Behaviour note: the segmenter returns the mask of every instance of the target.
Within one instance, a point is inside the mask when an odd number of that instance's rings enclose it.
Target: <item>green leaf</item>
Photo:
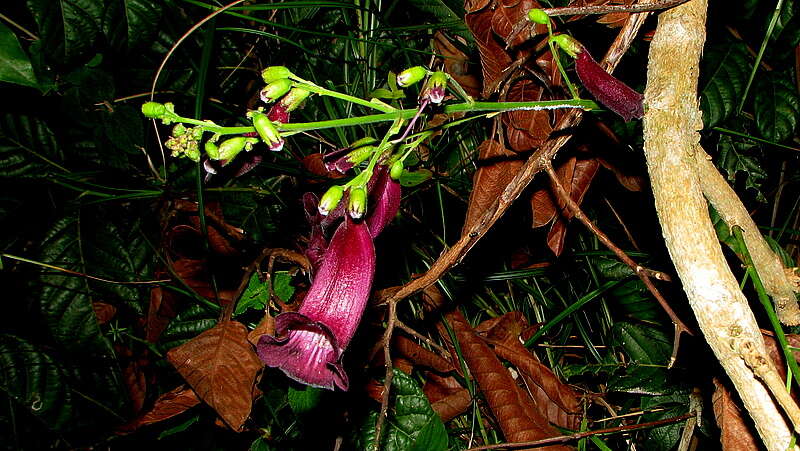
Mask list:
[[[734,137],[727,135],[722,135],[718,145],[718,153],[716,165],[727,174],[727,179],[734,184],[740,171],[745,174],[744,180],[746,188],[754,189],[758,200],[762,202],[767,202],[761,191],[762,184],[767,179],[767,173],[761,166],[760,162],[754,153],[760,149],[750,141],[740,140]]]
[[[629,364],[624,374],[616,374],[610,379],[608,384],[609,390],[632,393],[645,394],[662,394],[669,389],[668,378],[666,367],[671,355],[672,345],[671,340],[666,334],[654,328],[626,322],[617,322],[612,329],[615,345],[622,347],[628,356]]]
[[[160,343],[159,348],[165,351],[176,347],[182,344],[214,326],[218,322],[215,314],[210,312],[207,308],[199,304],[193,304],[173,318],[159,338]]]
[[[616,259],[603,256],[599,256],[591,259],[592,262],[603,277],[615,280],[621,280],[635,275],[634,271],[626,264]]]
[[[416,171],[408,171],[404,170],[400,178],[400,182],[401,186],[406,187],[413,187],[423,183],[428,180],[432,177],[432,171],[425,169],[421,169]]]
[[[40,310],[51,334],[58,344],[71,353],[88,357],[105,358],[114,355],[111,346],[101,332],[92,306],[91,293],[86,279],[80,277],[59,275],[42,275],[39,280],[38,300]],[[81,222],[76,214],[57,221],[44,238],[41,246],[40,259],[46,263],[87,274],[82,246]]]
[[[711,48],[706,50],[702,62],[701,73],[705,81],[701,93],[701,108],[706,129],[712,127],[726,120],[735,110],[744,92],[744,88],[749,75],[750,59],[745,46],[739,42]]]
[[[293,387],[289,387],[288,394],[288,401],[291,408],[296,414],[302,414],[311,411],[318,405],[323,394],[322,389],[306,386],[301,389],[296,389]]]
[[[28,116],[7,114],[0,121],[0,177],[6,178],[19,177],[44,177],[54,172],[67,172],[60,164],[63,156],[53,133],[44,122],[36,118]]]
[[[445,428],[437,414],[433,410],[428,400],[417,383],[409,376],[395,368],[392,384],[389,412],[386,419],[380,447],[381,451],[422,450],[435,451],[447,449],[448,438]],[[375,428],[378,412],[372,411],[361,426],[356,449],[374,450]]]
[[[781,38],[784,31],[791,28],[792,24],[797,21],[796,13],[797,11],[797,7],[794,0],[784,0],[782,5],[781,10],[770,37],[771,40],[775,41]],[[772,17],[772,13],[765,18],[766,23],[768,24]]]
[[[100,33],[103,9],[103,2],[96,0],[27,0],[27,5],[39,28],[39,33],[49,54],[57,60],[69,60],[83,53],[91,47]]]
[[[429,14],[439,20],[440,24],[471,42],[474,38],[468,30],[463,20],[465,13],[462,2],[454,0],[410,0],[409,3],[421,11]]]
[[[761,135],[766,139],[777,142],[782,142],[792,137],[797,127],[798,120],[800,116],[800,97],[790,81],[791,77],[781,74],[770,73],[760,76],[757,83],[754,97],[756,124]]]
[[[648,396],[642,397],[640,405],[641,411],[655,410],[658,408],[664,409],[643,415],[642,422],[650,422],[674,417],[682,415],[689,411],[689,390],[678,388],[669,392],[662,396]],[[658,451],[667,451],[673,449],[679,440],[685,423],[674,423],[648,430],[645,441],[646,449]]]
[[[247,287],[241,297],[236,307],[234,314],[239,315],[245,312],[249,309],[263,310],[269,302],[269,284],[260,280],[258,274],[254,273],[251,277]],[[286,302],[290,300],[296,289],[291,285],[292,277],[288,271],[277,271],[272,274],[271,278],[273,285],[273,294],[279,297],[282,301]]]
[[[71,391],[67,383],[63,369],[55,361],[26,341],[15,336],[3,334],[0,338],[0,389],[12,400],[23,407],[49,427],[55,430],[63,429],[72,416],[73,404]]]
[[[23,50],[13,31],[0,22],[0,81],[3,81],[25,86],[34,87],[38,87],[38,83],[31,64],[30,60]]]
[[[162,3],[149,0],[113,0],[107,2],[104,17],[103,30],[109,40],[116,49],[125,46],[130,50],[148,42],[153,36],[161,19],[162,11]]]
[[[663,318],[663,314],[654,298],[641,280],[637,278],[626,282],[613,288],[610,293],[610,297],[615,302],[614,309],[615,313],[625,317],[642,321],[652,321],[657,322]]]

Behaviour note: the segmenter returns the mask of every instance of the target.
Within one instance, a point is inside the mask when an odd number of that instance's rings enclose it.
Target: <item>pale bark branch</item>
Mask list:
[[[661,14],[650,49],[645,100],[648,109],[644,118],[645,153],[657,211],[664,239],[693,311],[710,347],[731,379],[767,448],[771,450],[786,450],[791,440],[791,430],[767,388],[763,385],[745,359],[752,364],[755,357],[760,364],[758,370],[769,381],[776,370],[768,359],[758,324],[725,259],[710,219],[697,168],[696,152],[703,120],[698,106],[697,89],[700,56],[705,38],[706,0],[693,0]]]
[[[787,277],[783,265],[778,257],[770,248],[737,195],[717,169],[703,149],[698,146],[695,152],[696,164],[702,191],[705,196],[721,217],[730,228],[738,226],[742,229],[747,247],[751,254],[755,268],[762,280],[767,292],[773,299],[777,314],[782,323],[789,325],[800,325],[800,312],[792,283]]]

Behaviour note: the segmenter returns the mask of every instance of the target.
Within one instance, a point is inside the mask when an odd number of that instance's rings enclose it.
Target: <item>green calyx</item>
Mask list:
[[[215,160],[219,160],[219,149],[217,145],[213,142],[209,140],[204,144],[204,149],[209,158]]]
[[[348,211],[351,217],[355,219],[360,219],[366,213],[367,205],[367,191],[362,187],[357,187],[349,189],[349,200]]]
[[[141,110],[144,116],[151,118],[158,119],[162,117],[166,112],[166,108],[163,104],[156,102],[147,102],[142,105]]]
[[[583,46],[575,39],[568,35],[564,34],[559,34],[551,37],[550,40],[558,45],[562,50],[573,58],[576,58],[578,54],[583,51]]]
[[[337,207],[342,197],[343,197],[344,189],[343,187],[338,185],[334,185],[326,191],[320,200],[318,207],[318,212],[324,216]]]
[[[528,11],[527,16],[530,21],[539,24],[547,25],[550,19],[548,15],[541,9],[532,9]]]
[[[422,66],[417,66],[406,69],[397,75],[396,81],[398,86],[402,87],[406,87],[414,84],[420,81],[428,74],[428,70]]]
[[[281,78],[270,83],[260,91],[260,98],[266,103],[270,103],[287,94],[292,87],[292,82],[286,78]]]
[[[247,114],[252,118],[254,126],[261,139],[270,146],[278,143],[281,139],[280,133],[272,122],[266,115],[260,112],[253,111]]]
[[[254,144],[258,142],[258,139],[245,137],[234,137],[226,140],[219,145],[216,159],[230,161],[243,150],[250,150]],[[214,158],[210,155],[209,153],[209,158]]]
[[[265,83],[269,84],[280,79],[285,79],[289,78],[293,75],[287,67],[283,66],[270,66],[263,70],[261,74],[263,79]]]
[[[306,89],[299,87],[293,87],[284,97],[281,101],[281,104],[285,107],[287,112],[293,111],[301,105],[306,98],[310,95],[310,91]]]
[[[398,180],[401,178],[404,168],[403,162],[399,160],[393,163],[390,169],[389,176],[394,180]]]

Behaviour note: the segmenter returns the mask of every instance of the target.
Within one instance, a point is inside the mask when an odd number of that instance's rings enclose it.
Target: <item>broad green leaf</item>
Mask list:
[[[635,275],[634,271],[626,264],[617,259],[603,256],[599,256],[591,259],[592,262],[603,277],[615,280],[621,280]]]
[[[71,353],[89,357],[103,358],[114,355],[111,346],[101,332],[92,305],[92,297],[87,280],[81,277],[66,275],[42,275],[39,279],[39,289],[37,295],[40,310],[50,333],[59,345]],[[85,236],[81,232],[81,221],[78,215],[72,215],[57,221],[44,238],[41,247],[40,260],[46,263],[82,273],[87,273],[82,247]]]
[[[50,428],[57,430],[63,429],[71,419],[73,410],[72,393],[68,385],[63,369],[55,361],[26,341],[15,336],[2,334],[0,338],[0,389],[12,400],[25,408]]]
[[[756,86],[754,98],[755,103],[754,107],[757,127],[761,135],[766,139],[777,142],[783,142],[794,135],[800,115],[800,97],[795,86],[789,81],[791,77],[781,74],[770,73],[760,76]]]
[[[63,173],[67,171],[61,164],[63,156],[53,133],[44,122],[37,118],[23,115],[16,115],[6,114],[0,122],[0,177],[8,178],[13,177],[44,177],[54,172]]]
[[[429,14],[439,20],[440,24],[454,32],[470,41],[474,39],[471,33],[469,32],[463,19],[465,12],[461,2],[456,0],[410,0],[409,3],[421,11]]]
[[[162,3],[149,0],[112,0],[107,2],[104,17],[103,30],[109,40],[115,48],[126,46],[129,50],[133,49],[150,40],[157,29],[162,13]]]
[[[417,383],[409,376],[395,368],[392,383],[389,413],[384,424],[380,449],[384,451],[419,450],[435,451],[446,450],[448,439],[446,431],[439,417],[433,410],[428,400]],[[372,450],[375,439],[375,428],[378,412],[372,411],[359,431],[357,449]]]
[[[657,321],[663,318],[663,314],[654,298],[641,280],[636,278],[615,287],[610,291],[610,296],[614,303],[614,311],[616,315],[630,319],[634,319],[642,321]]]
[[[740,172],[745,174],[744,180],[746,187],[754,190],[758,200],[762,202],[767,202],[761,191],[761,187],[767,176],[766,170],[762,169],[757,153],[760,149],[750,141],[746,141],[727,135],[722,135],[718,145],[718,153],[716,165],[726,173],[728,181],[733,184],[736,182],[737,177]]]
[[[0,22],[0,81],[8,82],[20,85],[32,87],[38,87],[38,83],[31,64],[30,60],[23,50],[13,31]]]
[[[290,386],[288,392],[288,402],[293,412],[297,414],[302,414],[311,411],[318,405],[323,394],[322,389],[306,386],[300,389],[296,389]]]
[[[701,108],[706,129],[725,121],[734,112],[743,93],[751,65],[745,46],[740,43],[735,43],[706,49],[704,55],[701,66],[701,74],[704,81],[701,93]]]
[[[70,60],[84,52],[92,46],[100,33],[103,9],[103,2],[96,0],[27,0],[28,7],[38,26],[40,35],[49,54],[57,60]]]
[[[159,348],[165,351],[177,347],[214,326],[217,322],[216,314],[209,311],[206,307],[199,304],[193,304],[185,310],[181,312],[171,321],[159,338]]]
[[[234,314],[239,315],[245,312],[249,309],[263,310],[269,301],[269,284],[260,280],[258,274],[254,273],[251,278],[235,309]],[[273,294],[277,296],[285,302],[289,300],[294,293],[295,289],[291,284],[292,277],[288,271],[276,271],[271,278],[273,285]]]
[[[610,379],[608,384],[609,390],[631,393],[644,394],[663,394],[669,387],[666,366],[670,358],[672,346],[671,339],[662,332],[654,328],[626,322],[618,322],[613,327],[612,331],[615,345],[622,347],[627,355],[629,364],[624,374],[616,374]]]
[[[642,417],[642,422],[648,422],[675,417],[689,412],[689,390],[679,388],[661,396],[644,396],[641,400],[640,407],[643,411],[661,409],[651,413],[647,413]],[[685,423],[675,423],[648,430],[645,441],[646,449],[658,451],[667,451],[673,449],[677,444]]]
[[[399,181],[402,187],[413,187],[423,183],[428,180],[432,177],[432,171],[425,169],[421,169],[414,171],[403,171]]]

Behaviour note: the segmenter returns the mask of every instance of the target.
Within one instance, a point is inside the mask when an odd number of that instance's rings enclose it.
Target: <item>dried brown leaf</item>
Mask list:
[[[510,148],[519,152],[525,152],[536,148],[546,141],[552,132],[551,114],[545,110],[534,111],[528,110],[519,110],[502,114],[502,120],[506,128],[507,141]],[[545,100],[542,88],[531,80],[522,79],[514,82],[510,88],[506,100],[514,102],[521,101],[536,101]]]
[[[323,159],[323,155],[320,153],[313,153],[303,158],[302,163],[306,170],[310,172],[310,173],[319,177],[334,179],[345,177],[345,174],[340,173],[337,171],[329,171],[325,166]],[[309,179],[308,181],[312,183],[321,181],[317,180]]]
[[[247,340],[247,328],[240,323],[232,321],[224,321],[182,345],[167,352],[167,358],[198,394],[200,398],[212,407],[231,429],[239,431],[250,413],[253,397],[253,388],[257,372],[262,368],[262,364]]]
[[[596,174],[600,164],[596,158],[579,160],[574,156],[557,169],[561,185],[570,193],[570,197],[580,206],[584,197]],[[557,256],[563,251],[564,241],[566,234],[566,221],[572,218],[572,213],[566,207],[566,202],[561,199],[557,199],[557,210],[558,214],[548,234],[547,243],[552,252]],[[534,219],[537,207],[533,206]]]
[[[444,69],[456,82],[462,86],[467,94],[471,96],[476,97],[480,94],[481,88],[480,80],[470,71],[470,63],[468,55],[461,51],[444,33],[437,31],[434,35],[433,42],[436,53],[443,56]]]
[[[712,397],[712,404],[715,418],[720,431],[720,439],[723,451],[750,451],[760,449],[759,445],[760,441],[756,439],[751,429],[746,422],[739,407],[732,397],[731,392],[721,383],[719,379],[714,378],[715,391]]]
[[[414,341],[401,335],[395,335],[393,338],[393,347],[398,354],[405,357],[416,365],[425,366],[441,373],[446,373],[456,370],[451,362],[439,355],[421,346]]]
[[[423,386],[423,391],[431,403],[434,403],[464,389],[464,388],[454,376],[442,376],[432,372],[426,372],[425,384]]]
[[[507,43],[515,25],[522,20],[526,20],[527,13],[530,9],[537,8],[541,6],[538,2],[531,0],[498,0],[492,19],[492,30]],[[530,37],[525,33],[519,33],[511,44],[514,46],[520,45]],[[547,30],[545,25],[536,25],[536,34],[545,33]]]
[[[478,336],[461,313],[457,310],[447,314],[446,317],[456,336],[466,363],[484,395],[507,441],[512,442],[531,441],[559,435],[558,431],[550,425],[529,396],[519,387],[509,371],[502,364],[486,342]],[[572,448],[562,445],[555,445],[537,449],[565,451]]]
[[[571,386],[560,381],[553,371],[539,360],[537,356],[524,347],[520,340],[520,335],[530,327],[521,312],[510,312],[500,317],[486,321],[476,327],[476,331],[480,332],[486,341],[494,346],[495,353],[515,366],[522,375],[531,394],[541,412],[550,422],[563,427],[575,429],[580,421],[581,405],[581,395]]]
[[[266,335],[275,336],[275,318],[268,313],[267,312],[259,323],[253,330],[248,333],[248,340],[253,346],[257,346],[259,340],[262,335]]]
[[[492,140],[486,140],[479,145],[478,149],[479,157],[477,162],[478,168],[473,179],[473,188],[470,196],[464,225],[462,229],[462,234],[471,229],[484,213],[501,194],[524,162],[519,155],[506,149],[499,142]]]
[[[431,404],[432,408],[443,421],[446,422],[466,412],[472,403],[472,397],[467,389],[463,388],[456,392]]]
[[[92,306],[93,310],[97,318],[98,323],[102,325],[108,322],[115,316],[117,311],[116,307],[110,304],[98,301],[93,301]]]
[[[190,388],[184,385],[163,394],[156,400],[152,408],[136,419],[119,428],[118,433],[129,433],[143,426],[163,421],[178,415],[199,404],[200,400],[196,393]]]
[[[479,50],[483,79],[483,83],[482,96],[485,98],[490,96],[492,87],[497,79],[501,76],[503,70],[511,64],[512,60],[495,34],[492,29],[492,23],[493,11],[489,8],[484,9],[476,9],[475,12],[468,13],[465,18],[465,22],[472,33]]]
[[[612,172],[619,183],[629,191],[640,192],[643,190],[647,183],[645,178],[641,176],[626,174],[617,166],[603,158],[597,158],[598,162],[604,167]]]

